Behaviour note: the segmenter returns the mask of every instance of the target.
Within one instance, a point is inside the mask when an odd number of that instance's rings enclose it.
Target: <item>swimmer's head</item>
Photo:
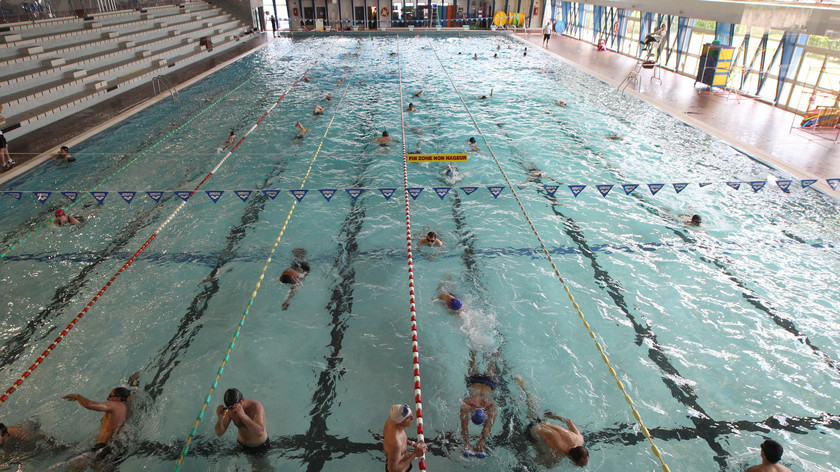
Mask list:
[[[486,412],[482,409],[474,409],[472,414],[471,419],[474,424],[479,425],[483,424],[488,418]]]
[[[407,404],[396,404],[391,407],[389,416],[391,420],[398,424],[402,422],[411,417],[412,414],[411,409]]]
[[[458,299],[453,297],[447,302],[447,306],[452,310],[456,311],[461,309],[463,305],[461,301]]]
[[[775,463],[779,462],[783,454],[783,448],[781,444],[773,440],[765,440],[761,445],[761,451],[764,457],[771,463]]]
[[[288,273],[284,272],[281,276],[280,279],[281,283],[287,284],[291,284],[290,285],[295,283],[295,279]]]
[[[436,239],[436,233],[432,232],[429,232],[427,235],[427,239],[430,241],[435,241]]]
[[[589,461],[589,454],[587,449],[583,446],[577,446],[569,450],[569,457],[576,465],[581,466],[586,466]]]
[[[110,392],[108,397],[109,399],[113,397],[117,398],[124,403],[130,396],[130,392],[127,388],[121,387],[117,387]]]
[[[233,130],[231,130],[230,135],[230,136],[234,136],[235,135],[235,131]]]
[[[702,222],[701,216],[696,214],[692,216],[691,221],[692,224],[698,226],[700,226]]]
[[[474,144],[476,143],[476,141],[474,137],[470,137],[469,139],[469,143]]]
[[[55,216],[58,217],[64,216],[65,214],[64,210],[62,209],[57,209],[55,212]]]
[[[224,399],[225,407],[230,408],[236,404],[241,402],[244,398],[242,394],[239,390],[235,388],[231,388],[226,391],[224,395]]]
[[[383,137],[389,137],[389,133],[387,131],[383,131],[382,136]]]
[[[10,434],[7,428],[4,423],[0,423],[0,446],[4,445],[10,436]]]
[[[65,146],[61,146],[60,150],[65,152],[69,152],[69,147]]]

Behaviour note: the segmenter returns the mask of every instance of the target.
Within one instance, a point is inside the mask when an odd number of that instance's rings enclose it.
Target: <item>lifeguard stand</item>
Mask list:
[[[661,68],[658,60],[660,56],[660,50],[661,46],[660,41],[661,38],[657,38],[657,40],[651,43],[647,48],[642,50],[640,55],[633,69],[623,80],[619,86],[619,90],[623,90],[632,83],[634,90],[640,91],[640,81],[643,70],[652,70],[652,75],[649,82],[658,81],[661,85]],[[652,58],[656,52],[655,60]]]

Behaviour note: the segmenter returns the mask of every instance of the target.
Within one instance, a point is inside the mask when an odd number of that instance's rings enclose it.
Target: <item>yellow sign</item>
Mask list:
[[[465,162],[469,159],[467,154],[408,154],[407,157],[408,162]]]

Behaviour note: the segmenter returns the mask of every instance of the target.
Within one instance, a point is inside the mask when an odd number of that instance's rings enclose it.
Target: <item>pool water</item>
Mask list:
[[[799,471],[840,471],[832,457],[840,452],[836,403],[840,374],[840,330],[835,320],[839,266],[837,200],[795,184],[788,195],[772,184],[758,192],[732,189],[723,182],[787,178],[714,138],[563,63],[508,37],[334,37],[280,39],[191,87],[73,148],[73,165],[47,163],[0,189],[55,192],[44,205],[29,195],[1,199],[2,251],[16,243],[0,264],[3,343],[0,352],[4,390],[13,383],[158,228],[165,225],[132,265],[123,271],[46,360],[0,408],[3,423],[35,422],[49,441],[8,456],[0,470],[43,470],[86,451],[95,442],[99,415],[60,398],[71,392],[99,401],[136,371],[141,375],[132,417],[116,441],[120,471],[173,469],[253,295],[253,302],[184,462],[182,470],[370,470],[383,468],[381,432],[391,404],[413,401],[413,387],[401,146],[382,147],[370,142],[385,130],[402,141],[399,92],[420,110],[404,114],[406,149],[428,153],[469,152],[469,162],[458,164],[460,182],[447,181],[444,164],[408,164],[409,186],[425,189],[411,204],[412,234],[437,231],[445,245],[442,249],[415,248],[414,259],[425,429],[429,470],[539,470],[533,450],[521,433],[527,423],[525,398],[512,378],[520,374],[543,408],[571,418],[584,433],[591,456],[589,471],[662,469],[508,188],[495,199],[485,187],[506,184],[495,155],[531,219],[672,471],[741,470],[759,462],[758,444],[770,437],[787,447],[782,463]],[[470,352],[499,364],[498,415],[484,460],[463,458],[458,415]],[[237,452],[234,433],[214,436],[215,409],[230,386],[264,404],[272,450],[264,463]],[[163,224],[183,200],[168,192],[157,203],[142,192],[192,190],[227,154],[221,147],[232,128],[241,138],[276,101],[275,106],[170,222]],[[70,203],[57,192],[90,190],[102,181],[108,196],[100,206],[88,195],[67,211],[84,217],[81,227],[42,227],[56,209]],[[288,288],[277,281],[298,247],[306,249],[312,271],[283,311]],[[439,285],[455,292],[467,308],[454,316],[436,300]],[[257,291],[257,282],[295,200],[288,190],[302,187],[310,191],[294,208]],[[532,167],[563,183],[553,196],[546,191],[547,177],[525,183]],[[679,217],[696,213],[703,216],[702,228],[686,227]],[[297,119],[309,129],[305,139],[295,139]],[[616,185],[606,198],[594,189],[599,183]],[[130,206],[115,192],[138,191]],[[440,199],[431,187],[456,187]],[[226,191],[216,204],[204,190]],[[383,198],[379,188],[398,188],[392,199]],[[588,185],[576,198],[566,185]],[[328,202],[317,189],[339,189]],[[679,194],[671,187],[676,181],[692,183]],[[646,183],[668,184],[653,196]],[[643,184],[628,196],[620,184]],[[355,201],[343,189],[366,189]],[[312,116],[315,104],[325,105],[325,116]],[[468,137],[477,137],[479,151],[469,150]],[[254,190],[245,203],[233,192]],[[476,130],[461,97],[480,125]],[[280,188],[275,199],[260,192]]]

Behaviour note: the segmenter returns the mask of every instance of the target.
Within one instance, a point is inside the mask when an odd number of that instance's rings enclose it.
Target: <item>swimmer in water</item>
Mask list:
[[[323,99],[328,102],[331,102],[332,98],[330,94],[329,93],[325,93],[323,96]]]
[[[478,60],[478,56],[477,53],[475,53],[473,58],[474,60]]]
[[[557,102],[556,100],[556,105],[562,107],[566,107],[567,105],[567,103],[565,101],[559,100]]]
[[[470,150],[474,151],[478,151],[479,149],[478,145],[475,138],[474,137],[470,137],[468,141],[469,147],[470,145]]]
[[[387,131],[383,131],[382,135],[383,136],[372,139],[371,142],[377,142],[382,146],[388,146],[393,142],[399,142],[397,139],[390,137]]]
[[[300,121],[296,121],[295,127],[299,128],[299,131],[296,137],[296,139],[302,139],[306,134],[308,130],[307,128],[302,125]]]
[[[343,77],[337,82],[337,86],[341,86],[345,80],[346,78],[347,77]]]
[[[493,93],[494,89],[491,89],[490,95],[489,96],[485,95],[480,96],[479,99],[487,99],[493,97]]]
[[[71,156],[69,152],[69,147],[65,146],[61,146],[60,150],[50,158],[53,160],[60,160],[64,162],[75,162],[76,159]]]
[[[441,240],[437,238],[436,233],[430,231],[425,238],[418,240],[418,245],[423,245],[432,247],[433,246],[444,246]]]
[[[303,83],[304,82],[308,83],[312,81],[307,77],[304,77],[303,79]]]
[[[54,223],[59,226],[67,224],[78,224],[80,223],[78,219],[72,216],[67,215],[63,209],[57,209],[55,213],[55,218]]]
[[[405,111],[412,112],[418,111],[418,109],[412,104],[414,103],[409,103],[409,104]]]
[[[680,220],[685,224],[689,226],[693,226],[698,227],[702,225],[702,220],[701,215],[695,214],[690,216],[688,215],[679,215]]]
[[[236,135],[234,130],[231,130],[230,134],[223,146],[222,149],[224,149],[230,146],[234,143],[236,139]]]
[[[285,310],[289,307],[291,300],[302,284],[304,279],[311,270],[310,265],[306,259],[306,251],[302,248],[297,248],[293,250],[294,260],[289,268],[283,271],[279,279],[281,283],[292,286],[287,296],[282,305],[282,309]]]
[[[621,135],[616,133],[617,134],[610,135],[605,138],[614,141],[623,141],[624,139]]]
[[[314,108],[313,113],[313,115],[323,115],[324,109],[324,107],[320,105],[316,105]]]
[[[424,88],[423,90],[421,90],[414,94],[414,97],[419,97],[425,92]]]

